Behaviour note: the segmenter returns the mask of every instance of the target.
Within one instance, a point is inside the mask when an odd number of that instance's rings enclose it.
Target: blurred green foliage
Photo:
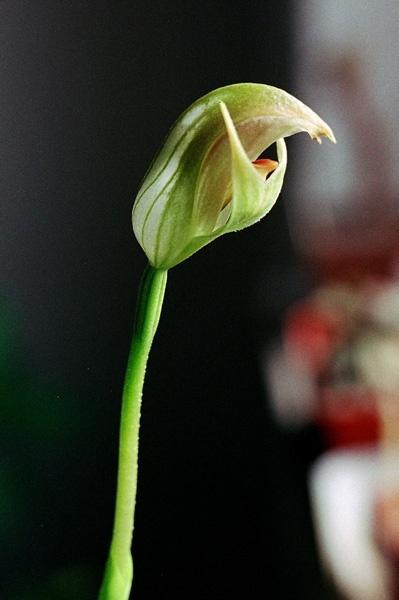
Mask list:
[[[75,598],[81,600],[95,597],[95,578],[89,567],[62,567],[64,565],[82,561],[79,539],[81,514],[77,508],[86,502],[76,477],[86,477],[84,455],[86,421],[83,416],[79,397],[65,390],[56,380],[43,381],[44,377],[35,373],[29,355],[21,349],[18,334],[18,320],[0,301],[0,391],[1,425],[0,450],[0,557],[2,588],[1,597],[10,600],[59,600]]]
[[[93,600],[96,595],[96,582],[94,577],[90,568],[86,567],[69,567],[56,572],[42,582],[36,582],[29,586],[26,584],[10,592],[7,598],[10,600],[69,600],[73,599],[80,600]]]

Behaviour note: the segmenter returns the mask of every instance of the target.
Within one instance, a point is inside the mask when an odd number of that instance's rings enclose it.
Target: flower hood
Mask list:
[[[176,265],[219,236],[248,227],[261,219],[272,208],[281,190],[287,162],[286,146],[283,138],[305,130],[317,142],[324,136],[335,142],[331,129],[316,113],[285,91],[263,84],[242,83],[219,88],[196,101],[178,119],[145,177],[134,204],[132,216],[134,233],[152,265],[157,268],[167,269]],[[275,141],[277,145],[278,164],[267,159],[256,160]]]

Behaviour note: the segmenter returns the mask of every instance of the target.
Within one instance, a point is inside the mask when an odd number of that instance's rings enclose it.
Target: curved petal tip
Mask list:
[[[322,142],[322,137],[325,137],[335,144],[337,143],[336,140],[335,136],[332,130],[327,124],[323,122],[323,126],[319,128],[317,132],[311,133],[310,136],[313,140],[314,138],[320,145]]]

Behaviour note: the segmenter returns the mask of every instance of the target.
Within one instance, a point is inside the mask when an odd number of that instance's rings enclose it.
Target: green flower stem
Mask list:
[[[161,270],[148,266],[142,280],[137,305],[136,322],[127,367],[123,392],[120,431],[119,458],[116,502],[113,535],[103,581],[98,600],[128,600],[133,580],[133,563],[131,553],[137,485],[139,432],[142,392],[147,361],[152,343],[159,321],[167,279],[167,270]]]

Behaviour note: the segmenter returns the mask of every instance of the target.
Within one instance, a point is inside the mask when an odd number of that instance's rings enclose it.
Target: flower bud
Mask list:
[[[323,135],[336,142],[330,127],[304,104],[284,91],[267,85],[246,83],[232,85],[217,89],[198,100],[181,115],[170,132],[163,147],[145,177],[134,204],[132,216],[134,233],[153,267],[167,269],[183,261],[199,249],[221,235],[250,226],[267,214],[276,201],[282,186],[287,160],[284,138],[304,130],[318,142]],[[267,159],[257,159],[273,142],[277,143],[278,162]]]

